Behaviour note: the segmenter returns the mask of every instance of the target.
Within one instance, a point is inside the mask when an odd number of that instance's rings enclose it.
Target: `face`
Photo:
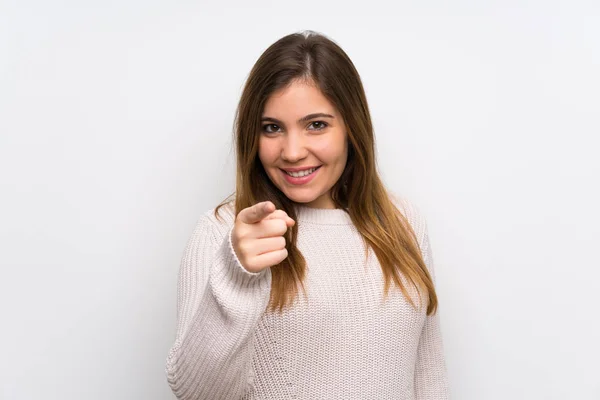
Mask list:
[[[292,201],[316,208],[336,208],[330,196],[331,189],[339,179],[346,165],[348,151],[345,124],[337,109],[323,95],[318,87],[301,82],[296,82],[272,94],[267,101],[263,110],[259,143],[259,158],[271,181]]]

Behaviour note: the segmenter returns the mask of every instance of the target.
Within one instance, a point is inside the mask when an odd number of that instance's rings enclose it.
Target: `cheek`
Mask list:
[[[266,171],[277,161],[277,149],[274,143],[270,143],[266,141],[259,141],[258,150],[258,155],[259,159],[263,165]]]
[[[258,149],[258,156],[261,162],[264,164],[268,162],[268,148],[265,144],[263,140],[259,140]]]
[[[318,146],[314,147],[315,152],[322,161],[328,163],[335,163],[344,162],[347,158],[347,146],[345,141],[327,141],[319,144]]]
[[[343,149],[342,151],[344,163],[346,163],[348,156],[348,142],[346,141],[344,141]]]

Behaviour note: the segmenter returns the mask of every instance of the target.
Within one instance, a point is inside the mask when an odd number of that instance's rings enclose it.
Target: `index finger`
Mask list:
[[[250,207],[244,209],[237,215],[240,221],[247,224],[251,224],[259,222],[272,212],[275,208],[274,204],[269,201],[265,201],[256,204]]]

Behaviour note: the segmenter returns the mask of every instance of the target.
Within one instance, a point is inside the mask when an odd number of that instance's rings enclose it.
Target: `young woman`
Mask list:
[[[385,188],[376,170],[374,136],[367,101],[359,75],[345,51],[325,36],[310,32],[285,36],[269,47],[254,65],[241,96],[236,119],[237,180],[235,198],[202,215],[186,248],[179,274],[177,336],[167,358],[167,378],[178,399],[398,399],[438,400],[450,398],[433,277],[433,262],[425,221],[415,205],[402,196],[393,197]]]

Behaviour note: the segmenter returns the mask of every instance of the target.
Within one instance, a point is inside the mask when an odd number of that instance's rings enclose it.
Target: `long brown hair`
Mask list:
[[[377,172],[374,135],[369,109],[360,76],[347,54],[334,42],[322,34],[306,31],[285,36],[267,48],[254,65],[244,87],[235,117],[234,137],[237,159],[235,202],[235,214],[259,202],[269,200],[296,221],[295,205],[271,181],[257,156],[262,113],[266,102],[271,94],[295,81],[301,80],[316,84],[327,99],[336,107],[345,121],[348,138],[348,160],[342,175],[330,192],[337,208],[346,209],[354,225],[365,241],[365,257],[370,247],[378,258],[385,279],[384,292],[387,297],[392,280],[412,305],[416,306],[405,285],[403,277],[418,291],[420,300],[423,291],[428,295],[427,315],[433,314],[437,308],[437,298],[432,279],[422,258],[416,236],[406,218],[393,203]],[[269,309],[281,311],[292,304],[301,286],[304,291],[303,281],[306,271],[306,262],[296,245],[298,223],[286,233],[288,257],[278,265],[271,267],[272,279]],[[219,208],[228,203],[227,198],[214,210],[217,217]]]

